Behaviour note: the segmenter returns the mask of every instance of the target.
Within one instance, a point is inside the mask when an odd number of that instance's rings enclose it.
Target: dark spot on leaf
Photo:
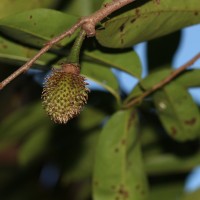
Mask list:
[[[120,32],[124,32],[123,31],[125,27],[125,24],[122,24],[119,28]]]
[[[184,123],[187,125],[194,125],[196,121],[196,120],[197,119],[193,118],[189,120],[185,120]]]
[[[172,135],[176,135],[177,131],[175,127],[171,127],[171,131]]]
[[[140,9],[136,8],[135,11],[136,16],[139,17],[140,15]]]
[[[118,197],[116,197],[115,200],[120,200],[120,198]]]
[[[6,49],[9,47],[5,44],[2,44],[2,46],[5,50]]]
[[[195,11],[194,14],[196,16],[199,14],[198,11]]]
[[[124,41],[121,37],[120,43],[121,42],[122,45],[124,43]]]
[[[139,190],[141,186],[138,184],[135,186],[136,190]]]
[[[118,191],[118,192],[120,195],[121,196],[125,199],[129,197],[129,194],[127,190],[122,186],[121,186]]]
[[[32,19],[33,18],[31,14],[29,17],[29,19]]]
[[[135,18],[131,20],[130,23],[134,23],[136,20],[136,18]]]
[[[34,26],[36,26],[36,23],[34,23]]]
[[[119,152],[119,148],[115,148],[114,152],[115,150],[115,153],[117,153]]]
[[[141,195],[145,195],[146,194],[144,190],[142,190],[141,193]]]
[[[99,184],[99,182],[98,181],[94,181],[94,186],[98,186]]]
[[[122,139],[121,142],[122,145],[125,145],[126,143],[126,139]]]

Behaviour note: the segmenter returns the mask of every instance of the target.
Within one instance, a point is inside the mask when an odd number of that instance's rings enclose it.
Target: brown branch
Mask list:
[[[196,55],[186,63],[174,71],[167,77],[158,83],[148,90],[143,93],[139,96],[133,99],[129,102],[123,106],[124,109],[129,108],[139,103],[146,97],[157,90],[161,88],[171,81],[179,75],[185,70],[189,67],[195,62],[199,59],[200,59],[200,53],[199,53]]]
[[[135,1],[136,0],[114,0],[110,3],[105,4],[102,8],[97,11],[89,16],[81,18],[81,20],[80,20],[69,29],[60,35],[54,38],[45,44],[45,46],[32,58],[12,74],[0,83],[0,89],[4,88],[5,86],[22,73],[27,71],[34,63],[36,60],[46,52],[54,45],[66,37],[72,35],[77,29],[81,27],[86,33],[88,37],[91,37],[95,35],[95,28],[96,24],[109,15],[115,11],[118,10],[126,5]]]

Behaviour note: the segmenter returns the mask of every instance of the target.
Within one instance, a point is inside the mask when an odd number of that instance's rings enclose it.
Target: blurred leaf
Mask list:
[[[104,127],[100,135],[99,140],[96,151],[95,164],[93,180],[93,195],[95,200],[101,199],[105,200],[116,199],[139,200],[143,199],[147,199],[148,193],[147,184],[141,156],[140,147],[137,139],[137,117],[135,111],[125,110],[127,111],[119,111],[112,116]]]
[[[194,102],[192,98],[187,91],[183,87],[176,84],[171,83],[156,92],[155,92],[153,96],[155,105],[156,106],[158,115],[161,121],[167,132],[170,136],[176,140],[180,141],[184,141],[193,139],[199,136],[200,128],[200,114],[197,106]]]
[[[21,65],[23,64],[35,55],[38,51],[24,46],[18,44],[10,41],[0,36],[0,62],[5,63],[16,65]],[[56,58],[56,55],[55,55],[51,53],[45,53],[44,55],[39,58],[39,60],[37,60],[33,66],[34,67],[39,68],[43,67],[42,68],[47,67],[46,65],[51,61]]]
[[[172,154],[162,154],[158,155],[150,156],[145,157],[145,168],[147,173],[151,175],[156,175],[174,173],[182,173],[191,171],[194,167],[198,166],[200,162],[200,159],[199,152],[194,155],[189,157],[179,157]]]
[[[118,82],[115,76],[110,69],[103,66],[99,64],[95,63],[87,62],[85,61],[81,63],[81,73],[86,76],[86,78],[90,79],[98,83],[99,84],[111,93],[116,99],[118,103],[120,103],[119,88]]]
[[[129,73],[129,74],[138,78],[142,77],[141,76],[142,70],[140,61],[138,55],[131,49],[130,51],[122,52],[108,53],[110,52],[104,52],[97,50],[91,52],[87,51],[85,51],[85,54],[90,57],[96,60],[96,62],[99,62],[105,65],[116,68],[125,72]]]
[[[200,198],[200,189],[197,190],[193,192],[190,192],[186,193],[184,197],[180,199],[183,200],[199,200]]]
[[[0,7],[0,18],[2,18],[10,15],[13,14],[28,10],[37,8],[48,7],[54,7],[58,4],[60,0],[54,1],[56,0],[41,0],[43,1],[33,0],[29,1],[19,0],[15,1],[11,0],[1,0]]]
[[[48,119],[43,110],[41,105],[41,101],[27,106],[22,109],[18,110],[12,114],[7,118],[6,118],[1,122],[0,127],[0,149],[2,149],[9,145],[13,143],[19,142],[28,134],[35,129],[40,125],[43,124],[48,123]]]
[[[4,18],[0,20],[0,31],[6,35],[16,40],[26,44],[38,47],[41,47],[48,41],[52,38],[60,34],[72,26],[78,19],[74,16],[57,11],[56,10],[46,9],[42,9],[38,9],[27,11]],[[65,45],[74,39],[75,35],[74,33],[73,36],[66,38],[59,43],[61,45]]]
[[[130,10],[108,20],[102,24],[103,28],[97,30],[96,37],[100,44],[107,47],[117,48],[121,48],[130,47],[135,44],[144,41],[159,37],[180,29],[187,26],[199,23],[200,21],[199,15],[200,9],[200,5],[198,0],[183,1],[180,3],[179,1],[167,0],[164,1],[159,1],[159,3],[156,1],[139,1],[129,5],[125,8],[130,9]],[[140,4],[143,3],[143,5]]]
[[[62,9],[63,11],[80,17],[88,15],[94,12],[99,9],[101,4],[103,0],[97,0],[93,1],[89,0],[72,0],[74,1],[67,2],[67,4],[64,9],[64,11],[62,7]]]
[[[50,126],[47,125],[49,124],[44,124],[42,125],[37,127],[36,130],[33,130],[30,136],[20,147],[18,155],[18,160],[19,164],[25,166],[31,163],[40,156],[42,156],[47,148],[48,140],[51,134],[50,133]]]
[[[169,182],[171,183],[160,184],[155,186],[151,188],[150,199],[148,200],[161,200],[159,199],[166,200],[178,200],[182,193],[184,188],[184,184],[180,182]]]
[[[62,182],[64,182],[66,184],[73,182],[81,181],[89,177],[91,177],[94,164],[94,155],[95,149],[98,139],[100,129],[96,129],[98,130],[92,131],[82,140],[83,145],[82,149],[80,153],[79,158],[70,168],[65,171],[62,177]]]
[[[180,41],[181,31],[176,31],[176,32],[169,34],[159,38],[153,39],[155,40],[148,41],[147,46],[148,68],[150,72],[152,69],[160,68],[161,66],[165,66],[168,65],[169,67],[172,62],[172,60],[177,49]],[[158,54],[159,51],[159,56]]]
[[[106,114],[103,110],[95,108],[96,107],[86,106],[85,107],[83,112],[81,112],[81,113],[79,117],[78,116],[79,123],[78,123],[80,128],[83,130],[86,130],[91,129],[97,127],[99,127],[104,119],[105,119],[106,115]]]

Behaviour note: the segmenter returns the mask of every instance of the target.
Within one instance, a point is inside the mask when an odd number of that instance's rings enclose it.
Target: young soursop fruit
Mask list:
[[[54,122],[59,123],[67,123],[69,119],[70,119],[78,115],[81,111],[83,107],[87,102],[89,89],[85,87],[87,84],[84,77],[80,75],[80,70],[76,65],[70,64],[64,64],[60,70],[53,69],[51,74],[46,78],[44,85],[43,92],[42,91],[43,106],[47,113]]]

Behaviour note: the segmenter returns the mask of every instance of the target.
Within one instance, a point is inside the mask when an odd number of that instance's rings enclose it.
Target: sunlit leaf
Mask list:
[[[119,111],[112,116],[104,127],[100,135],[99,140],[96,151],[95,166],[93,180],[93,195],[95,200],[125,199],[130,200],[141,200],[148,199],[148,192],[146,179],[142,161],[139,142],[136,138],[137,138],[137,117],[135,111],[129,111]]]
[[[42,9],[38,9],[27,11],[4,18],[0,20],[0,31],[6,35],[16,40],[26,44],[32,45],[37,47],[41,47],[48,41],[52,38],[60,34],[66,30],[74,24],[78,19],[74,16],[57,11],[56,10],[46,9]],[[60,45],[65,45],[74,39],[75,33],[72,37],[68,37],[61,41]]]
[[[118,48],[130,47],[135,44],[144,41],[152,39],[172,32],[187,26],[199,23],[200,21],[199,15],[200,11],[200,5],[198,0],[180,1],[166,0],[162,1],[158,1],[143,1],[142,6],[140,1],[137,1],[130,5],[129,6],[130,10],[108,20],[101,25],[104,27],[97,31],[96,37],[100,44],[107,47]]]

